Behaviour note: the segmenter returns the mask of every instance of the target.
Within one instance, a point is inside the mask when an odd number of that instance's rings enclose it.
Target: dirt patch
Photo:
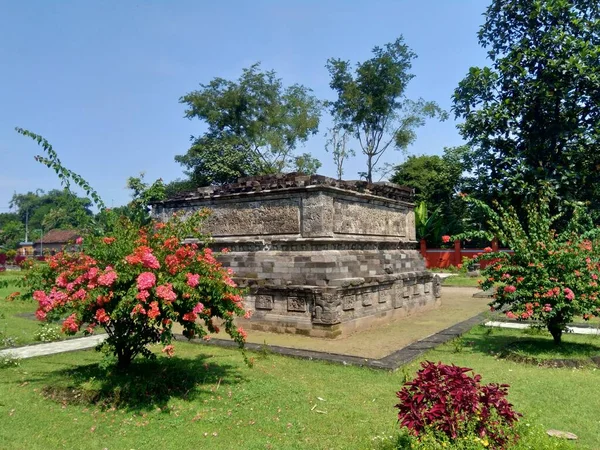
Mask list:
[[[280,334],[249,330],[247,341],[251,343],[272,345],[276,346],[356,356],[373,359],[380,359],[400,349],[445,329],[455,324],[470,318],[484,311],[488,310],[487,299],[473,298],[476,288],[466,287],[442,287],[442,306],[437,309],[414,314],[408,317],[402,318],[382,326],[378,326],[343,337],[332,339],[328,339],[288,334]],[[220,339],[227,339],[227,334],[222,333],[211,336]],[[180,332],[177,328],[173,331]],[[243,326],[243,320],[239,324]]]

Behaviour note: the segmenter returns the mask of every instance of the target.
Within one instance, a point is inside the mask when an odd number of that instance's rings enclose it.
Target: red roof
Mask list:
[[[80,235],[79,231],[73,230],[65,230],[55,229],[51,230],[42,237],[42,239],[35,241],[35,244],[40,244],[41,241],[45,244],[65,244],[70,242],[74,242]]]

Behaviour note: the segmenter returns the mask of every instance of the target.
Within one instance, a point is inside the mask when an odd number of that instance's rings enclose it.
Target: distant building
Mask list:
[[[54,229],[45,234],[41,239],[34,242],[33,246],[34,255],[51,254],[64,250],[75,250],[77,247],[75,243],[76,239],[81,236],[77,230],[68,230]]]
[[[17,254],[21,256],[30,256],[34,254],[33,243],[34,242],[28,242],[24,241],[19,243],[19,248],[18,246]]]

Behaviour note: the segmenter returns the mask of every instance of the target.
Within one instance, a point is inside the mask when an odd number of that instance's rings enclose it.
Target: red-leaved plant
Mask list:
[[[452,440],[474,431],[479,437],[487,439],[491,449],[502,449],[518,438],[511,429],[521,414],[514,411],[511,404],[507,401],[508,385],[489,384],[481,385],[481,375],[473,373],[472,369],[428,361],[423,363],[414,380],[407,382],[397,394],[400,401],[396,406],[399,410],[398,417],[400,425],[416,436],[426,431],[445,434]]]

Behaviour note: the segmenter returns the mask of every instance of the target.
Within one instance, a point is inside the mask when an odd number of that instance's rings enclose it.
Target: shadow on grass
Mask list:
[[[475,352],[525,362],[540,362],[558,360],[580,360],[600,356],[600,338],[589,337],[589,342],[574,342],[563,338],[563,342],[559,345],[555,345],[550,335],[542,331],[537,332],[532,330],[527,332],[517,331],[510,334],[505,334],[496,330],[482,327],[481,329],[465,338],[466,344]]]
[[[217,391],[225,386],[238,383],[242,380],[236,368],[231,365],[208,363],[210,356],[201,355],[195,358],[158,358],[154,360],[135,360],[127,370],[119,370],[113,367],[104,369],[97,364],[91,364],[64,369],[49,373],[46,379],[47,386],[42,389],[45,397],[63,404],[79,404],[94,405],[104,408],[115,408],[139,411],[159,408],[164,409],[171,398],[193,400]]]

